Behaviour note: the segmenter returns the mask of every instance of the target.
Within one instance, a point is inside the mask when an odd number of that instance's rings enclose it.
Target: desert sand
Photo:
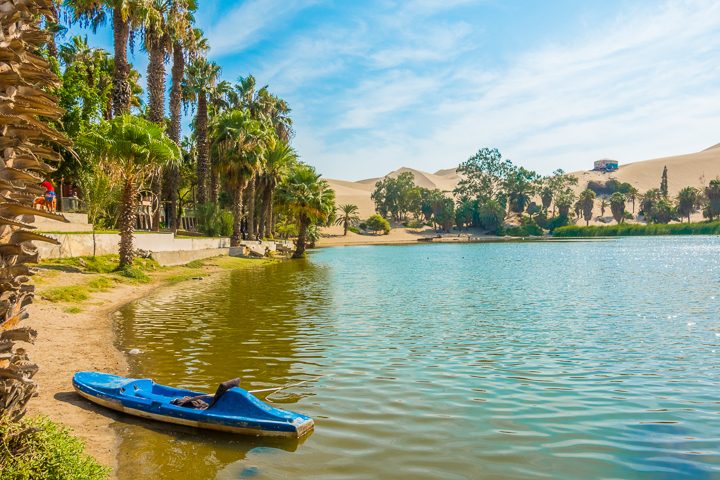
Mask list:
[[[672,156],[628,163],[621,159],[619,170],[611,173],[595,172],[590,170],[570,172],[579,179],[577,190],[579,192],[585,189],[589,180],[606,181],[612,179],[633,184],[640,192],[659,187],[663,169],[666,165],[668,169],[668,186],[670,195],[675,196],[679,190],[687,186],[702,188],[711,180],[720,176],[720,143],[700,152],[683,155]],[[329,179],[329,183],[336,193],[336,204],[341,205],[349,202],[358,206],[360,217],[364,219],[373,214],[376,208],[370,197],[376,183],[381,178],[374,178],[358,181],[349,181]],[[417,186],[449,192],[454,189],[460,179],[455,169],[446,169],[431,173],[403,167],[386,175],[394,178],[404,172],[413,172]],[[409,241],[417,233],[406,231],[395,232],[395,228],[388,237]],[[356,243],[395,243],[388,238],[386,242],[378,242],[367,236],[357,236]],[[331,235],[330,239],[323,239],[319,244],[324,245],[331,243],[337,231],[333,229],[326,232]],[[605,213],[605,219],[608,223],[611,219],[609,209]],[[600,216],[600,207],[597,201],[595,216]],[[696,215],[695,220],[700,220],[702,215]],[[592,168],[592,162],[588,162],[588,168]],[[632,210],[629,201],[627,210]],[[590,223],[605,223],[596,220]],[[368,240],[361,242],[360,238]],[[349,239],[345,244],[351,244]]]

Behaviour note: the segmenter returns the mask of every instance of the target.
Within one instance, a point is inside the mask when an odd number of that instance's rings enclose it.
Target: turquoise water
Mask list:
[[[275,405],[314,416],[317,430],[302,442],[270,441],[221,435],[130,420],[116,424],[122,435],[120,478],[397,479],[451,479],[720,478],[720,237],[666,237],[587,242],[349,247],[315,250],[306,261],[293,261],[174,286],[130,305],[116,314],[120,348],[141,348],[142,354],[131,357],[132,372],[174,385],[212,390],[218,382],[239,375],[248,389],[307,382],[269,397]]]

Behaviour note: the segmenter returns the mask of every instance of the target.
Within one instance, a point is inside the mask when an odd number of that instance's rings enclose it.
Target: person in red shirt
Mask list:
[[[50,181],[46,179],[42,184],[40,185],[46,189],[44,196],[44,205],[47,211],[51,212],[55,210],[55,201],[56,195],[53,186]]]

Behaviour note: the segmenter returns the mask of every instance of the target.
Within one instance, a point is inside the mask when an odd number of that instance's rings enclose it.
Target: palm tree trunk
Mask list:
[[[124,114],[129,112],[131,100],[131,88],[128,79],[130,68],[127,57],[127,47],[130,30],[128,21],[123,19],[120,9],[113,9],[114,62],[113,85],[112,95],[113,103],[113,108],[115,116]]]
[[[256,231],[255,230],[255,200],[256,182],[256,178],[254,174],[248,186],[248,216],[247,214],[248,222],[248,231],[249,239],[254,239]]]
[[[125,181],[120,210],[120,245],[119,243],[120,269],[132,265],[134,255],[133,248],[133,235],[135,227],[135,216],[136,212],[135,203],[137,189],[131,179]]]
[[[207,109],[207,98],[205,93],[200,93],[198,100],[198,108],[196,126],[197,156],[197,197],[198,203],[203,204],[208,202],[208,180],[207,176],[208,170],[208,159],[207,128],[208,116]]]
[[[242,239],[242,229],[243,207],[243,194],[244,186],[241,186],[233,192],[233,233],[231,239],[231,246],[239,246]]]
[[[268,183],[267,188],[265,192],[266,197],[265,202],[265,214],[266,218],[265,222],[266,226],[266,236],[271,239],[274,238],[274,232],[275,234],[274,226],[273,203],[273,194],[275,187],[275,181],[272,179],[268,179]]]
[[[210,201],[216,203],[219,199],[219,191],[220,187],[219,176],[216,170],[216,158],[211,158],[209,162],[210,166],[209,170],[210,184]]]
[[[173,46],[173,63],[171,72],[172,78],[172,82],[170,94],[170,120],[169,137],[178,145],[180,145],[181,126],[182,82],[184,75],[185,61],[182,46],[179,42],[175,42]],[[177,221],[178,213],[177,202],[178,204],[178,177],[179,173],[177,167],[174,166],[169,169],[166,178],[166,191],[169,204],[167,223],[168,228],[175,233],[178,227]]]
[[[301,216],[298,236],[296,244],[296,249],[291,258],[300,258],[303,256],[306,249],[306,240],[307,230],[309,226],[310,222],[308,218],[304,216]]]

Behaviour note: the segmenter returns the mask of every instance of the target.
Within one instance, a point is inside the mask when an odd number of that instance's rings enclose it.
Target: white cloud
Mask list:
[[[300,11],[316,3],[314,0],[298,0],[290,2],[283,0],[248,0],[226,13],[215,23],[206,29],[206,35],[211,46],[211,56],[220,56],[242,51],[265,37],[272,28],[276,28]]]
[[[614,19],[596,22],[593,30],[559,45],[531,46],[502,69],[488,70],[470,54],[426,69],[399,69],[415,58],[437,58],[421,49],[412,54],[412,45],[386,54],[383,61],[370,57],[374,62],[395,67],[373,72],[342,96],[340,112],[329,122],[314,127],[315,141],[305,156],[333,176],[372,177],[405,164],[433,170],[456,165],[481,146],[496,146],[517,162],[547,173],[560,166],[568,170],[586,168],[593,159],[607,156],[626,161],[690,152],[718,142],[720,117],[720,3],[708,1],[676,1],[654,6],[651,10],[635,8]],[[343,137],[343,127],[364,129]],[[450,42],[439,50],[453,49]]]

